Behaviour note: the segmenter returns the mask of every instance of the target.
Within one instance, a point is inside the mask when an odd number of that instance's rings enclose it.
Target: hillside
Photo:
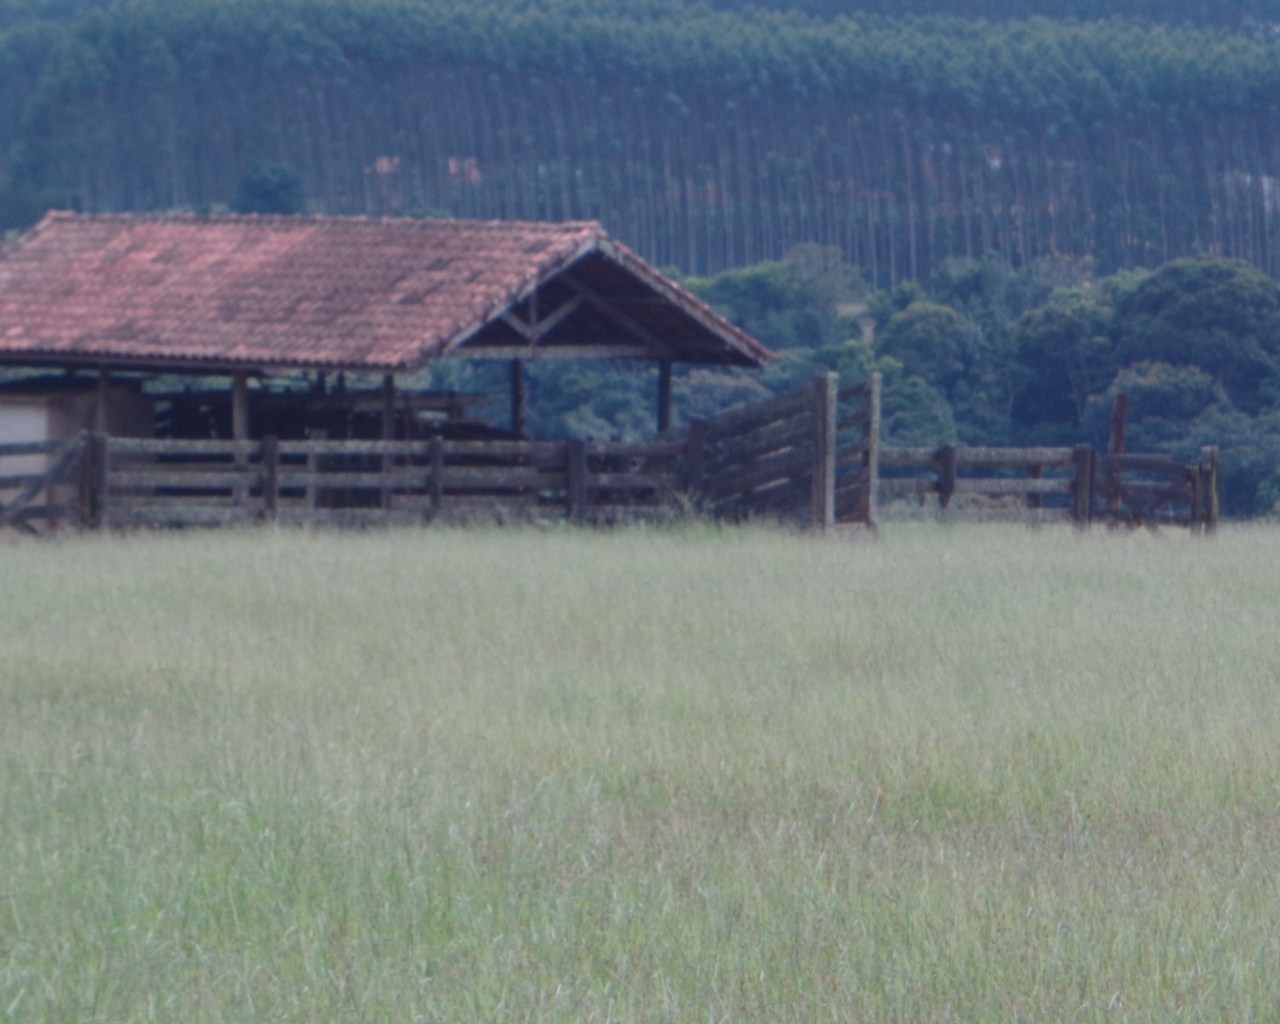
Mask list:
[[[800,242],[835,246],[877,284],[924,277],[946,259],[995,253],[1023,267],[1054,255],[1091,256],[1100,270],[1158,263],[1184,253],[1233,254],[1276,273],[1280,222],[1280,40],[1266,32],[1108,21],[893,19],[866,14],[828,20],[737,3],[728,11],[650,0],[608,9],[574,0],[463,3],[458,0],[137,0],[131,3],[56,0],[20,5],[0,7],[0,102],[0,227],[21,227],[49,203],[97,210],[207,208],[233,203],[247,170],[265,160],[297,176],[309,208],[328,211],[534,218],[597,217],[651,259],[699,274],[777,257]],[[1212,22],[1213,4],[1169,0],[1170,22]],[[812,0],[819,14],[843,9]]]

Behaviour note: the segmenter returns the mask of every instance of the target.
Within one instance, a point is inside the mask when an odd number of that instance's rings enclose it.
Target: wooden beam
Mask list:
[[[100,434],[108,433],[109,372],[105,365],[99,367],[97,379],[95,416],[94,431]]]
[[[232,437],[236,440],[248,440],[250,435],[250,420],[248,378],[244,372],[238,372],[233,376],[232,397]]]
[[[659,372],[657,406],[657,429],[659,434],[664,434],[669,431],[671,422],[672,389],[672,361],[664,358],[659,365]]]
[[[511,311],[506,312],[501,316],[502,321],[526,339],[530,345],[536,345],[548,333],[584,305],[586,300],[579,296],[575,296],[537,322],[524,322]]]
[[[395,386],[394,375],[386,374],[383,379],[382,389],[381,428],[381,436],[383,440],[394,440],[395,429],[394,416],[395,394]]]
[[[670,346],[633,318],[620,310],[571,274],[567,273],[563,277],[564,282],[607,318],[621,326],[636,338],[663,352],[662,358],[675,358],[676,354]]]
[[[633,359],[640,360],[673,359],[670,349],[656,348],[642,344],[587,343],[570,345],[540,347],[537,351],[537,359]],[[464,345],[450,352],[445,358],[477,360],[497,360],[506,361],[529,358],[530,353],[529,347],[520,345],[490,345],[470,347]]]
[[[510,365],[510,398],[511,432],[517,438],[523,438],[525,430],[525,385],[523,369],[523,362],[519,359],[512,359]]]

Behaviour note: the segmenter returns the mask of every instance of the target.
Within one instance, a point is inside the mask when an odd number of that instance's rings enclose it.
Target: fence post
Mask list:
[[[1076,446],[1073,453],[1074,478],[1072,484],[1072,519],[1078,529],[1085,529],[1090,525],[1093,499],[1094,453],[1092,446],[1086,444]]]
[[[836,454],[838,390],[838,373],[828,372],[815,377],[813,382],[815,427],[814,434],[812,510],[812,525],[825,531],[833,526],[835,521]]]
[[[444,465],[444,443],[440,435],[431,437],[429,447],[430,468],[429,501],[432,519],[439,516],[442,508],[444,491],[443,479]]]
[[[261,450],[261,475],[262,513],[265,521],[272,522],[276,519],[278,510],[279,476],[278,470],[279,444],[277,435],[265,435],[262,441]]]
[[[878,517],[878,491],[879,481],[881,398],[882,376],[879,372],[874,372],[868,382],[865,433],[866,453],[864,463],[866,490],[860,509],[862,521],[872,529],[876,528]]]
[[[1200,464],[1205,510],[1203,526],[1206,533],[1213,533],[1217,528],[1219,520],[1219,496],[1220,448],[1215,445],[1202,447]]]
[[[957,472],[957,453],[954,445],[942,445],[937,452],[939,479],[938,485],[939,503],[940,509],[946,511],[955,492]]]
[[[80,526],[85,529],[100,529],[106,524],[108,452],[108,434],[93,432],[86,435],[81,455],[79,485],[79,514]]]
[[[690,420],[688,427],[684,460],[685,489],[696,504],[701,500],[705,483],[705,451],[708,420],[702,417],[695,417]]]
[[[566,454],[568,485],[568,512],[570,521],[577,525],[585,524],[588,498],[587,479],[587,450],[585,441],[578,439],[571,439],[566,442]]]

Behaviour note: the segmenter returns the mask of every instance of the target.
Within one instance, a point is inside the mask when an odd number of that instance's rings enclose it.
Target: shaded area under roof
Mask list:
[[[55,211],[0,256],[0,364],[166,368],[215,373],[226,369],[299,368],[389,372],[410,371],[438,358],[633,358],[751,366],[773,358],[770,351],[590,222],[538,223],[318,216],[314,217],[86,215]]]

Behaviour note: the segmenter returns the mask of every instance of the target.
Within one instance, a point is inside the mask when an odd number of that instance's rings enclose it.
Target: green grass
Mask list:
[[[0,547],[0,1021],[215,1021],[1268,1021],[1280,1012],[1280,530],[1233,528],[1206,542],[1175,535],[902,525],[872,544],[749,530],[650,532],[441,531],[338,535],[278,532],[84,538]]]

